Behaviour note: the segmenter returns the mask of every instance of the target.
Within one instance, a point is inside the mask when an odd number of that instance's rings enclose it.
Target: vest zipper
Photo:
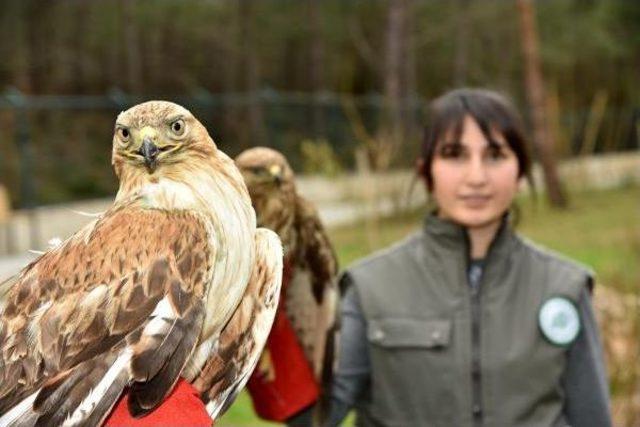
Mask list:
[[[481,384],[482,378],[481,371],[480,348],[480,323],[481,319],[480,294],[480,283],[474,287],[470,287],[471,297],[472,339],[472,364],[471,368],[472,384],[472,413],[475,426],[482,426],[482,395]]]
[[[480,327],[481,319],[481,300],[480,302],[482,284],[485,272],[483,267],[482,276],[474,286],[469,279],[469,269],[471,265],[471,261],[470,250],[471,246],[468,233],[464,233],[466,249],[466,262],[465,275],[470,293],[471,317],[471,371],[472,393],[472,405],[471,409],[474,427],[481,427],[483,423],[482,390],[481,386],[482,382],[481,365],[481,331]]]

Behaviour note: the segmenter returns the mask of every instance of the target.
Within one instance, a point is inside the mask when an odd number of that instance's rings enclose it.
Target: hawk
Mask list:
[[[281,308],[286,310],[286,314],[304,351],[307,360],[321,388],[321,396],[327,399],[332,375],[336,340],[337,311],[339,296],[335,278],[338,266],[335,252],[313,205],[296,192],[293,172],[283,154],[269,148],[257,147],[242,152],[235,160],[246,182],[257,217],[259,226],[271,229],[278,234],[283,244],[285,261]],[[261,360],[261,367],[265,361],[266,357]]]
[[[120,185],[112,208],[58,246],[50,250],[0,286],[0,425],[100,425],[125,387],[129,387],[129,410],[133,416],[144,416],[160,404],[181,376],[195,384],[213,418],[226,407],[242,387],[258,360],[276,311],[282,274],[282,248],[276,233],[257,227],[255,216],[243,178],[231,159],[218,149],[202,124],[185,108],[165,101],[151,101],[135,106],[117,116],[113,138],[112,163]]]

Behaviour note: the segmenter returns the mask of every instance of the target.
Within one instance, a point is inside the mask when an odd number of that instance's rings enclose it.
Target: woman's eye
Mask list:
[[[172,122],[170,126],[172,131],[175,135],[180,136],[184,133],[185,129],[185,125],[184,120],[180,119],[173,122]]]
[[[447,159],[454,159],[462,157],[462,147],[458,144],[446,144],[440,148],[439,153],[440,157]]]
[[[491,160],[499,160],[505,157],[505,154],[503,150],[499,147],[489,147],[487,154],[488,158]]]

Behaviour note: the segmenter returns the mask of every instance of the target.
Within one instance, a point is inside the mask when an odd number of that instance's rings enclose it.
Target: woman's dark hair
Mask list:
[[[476,122],[487,140],[492,141],[492,133],[497,132],[504,136],[506,141],[517,157],[518,165],[518,178],[525,177],[533,189],[533,181],[531,175],[531,160],[524,135],[522,121],[516,109],[507,98],[494,91],[483,89],[462,88],[448,92],[431,102],[422,150],[423,168],[422,172],[429,190],[433,190],[432,164],[438,143],[451,132],[456,140],[460,138],[466,116],[471,116]]]

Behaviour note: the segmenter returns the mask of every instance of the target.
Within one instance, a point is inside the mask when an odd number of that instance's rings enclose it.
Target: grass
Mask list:
[[[243,391],[222,418],[216,421],[215,426],[218,427],[253,427],[272,426],[270,427],[281,425],[276,423],[265,422],[257,418],[254,413],[250,398],[247,392]]]
[[[626,292],[638,293],[640,282],[640,187],[629,187],[604,191],[593,191],[571,195],[570,209],[562,210],[551,209],[540,196],[537,203],[526,197],[518,201],[520,208],[519,232],[540,244],[590,266],[597,274],[598,286],[605,286]],[[352,226],[330,230],[330,235],[337,250],[341,265],[346,266],[355,260],[404,237],[421,226],[423,212],[413,212],[380,221],[377,227],[365,221]],[[226,415],[217,422],[215,426],[272,426],[276,424],[262,422],[254,417],[249,397],[243,392]]]
[[[543,209],[533,215],[525,213],[522,224],[522,233],[543,244],[586,264],[595,270],[599,283],[624,291],[637,291],[637,287],[640,282],[640,200],[640,188],[630,187],[613,191],[586,193],[574,196],[572,207],[566,211],[554,211]]]

